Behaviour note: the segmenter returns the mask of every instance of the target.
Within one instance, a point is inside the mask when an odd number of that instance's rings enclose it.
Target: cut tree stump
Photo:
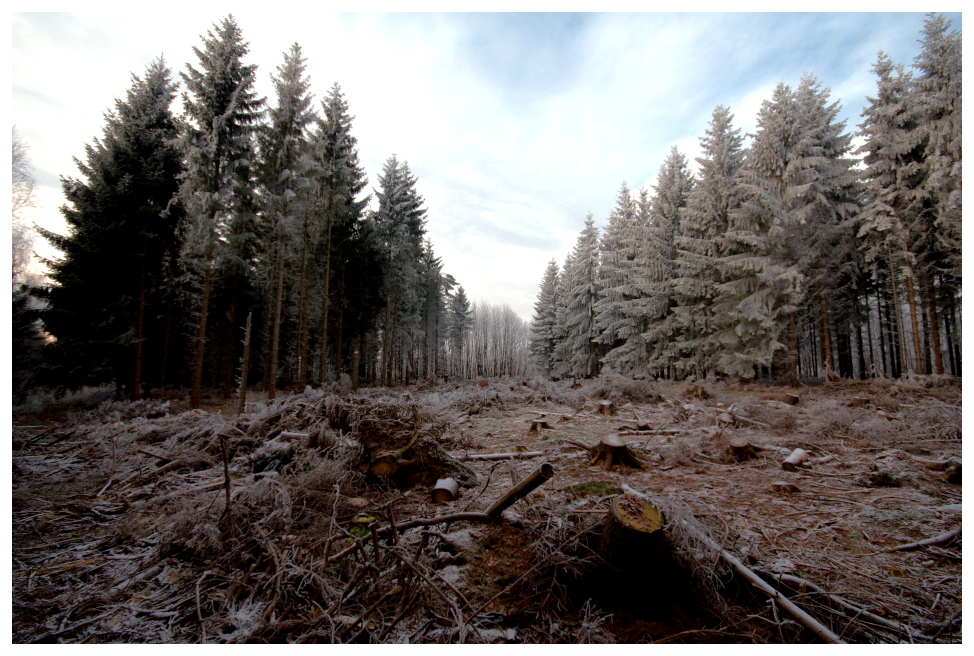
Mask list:
[[[552,429],[553,427],[546,421],[542,419],[538,419],[536,420],[529,420],[530,426],[527,432],[527,435],[539,435],[542,429]]]
[[[615,416],[617,413],[617,409],[615,405],[612,401],[607,400],[603,400],[598,402],[597,407],[597,414],[604,416]]]
[[[622,572],[624,576],[641,583],[652,576],[664,562],[665,544],[663,528],[665,524],[664,514],[651,502],[628,493],[616,496],[612,501],[599,542],[599,554],[606,561]]]
[[[689,396],[689,397],[703,400],[712,397],[705,388],[703,384],[696,383],[688,385],[683,394],[683,396]]]
[[[601,462],[605,471],[610,471],[615,464],[619,464],[636,469],[644,470],[648,468],[636,454],[629,449],[625,440],[618,436],[605,436],[596,445],[590,446],[577,442],[570,442],[588,451],[591,458],[587,466],[591,466]]]
[[[399,488],[409,488],[419,486],[433,486],[438,479],[454,478],[462,485],[473,486],[480,485],[479,480],[474,472],[448,455],[435,441],[427,437],[423,437],[410,443],[406,448],[397,452],[383,452],[376,455],[370,460],[369,469],[372,474],[381,479],[390,481]]]
[[[744,461],[753,458],[756,454],[755,448],[745,438],[733,438],[728,442],[727,453],[733,459],[739,461]]]

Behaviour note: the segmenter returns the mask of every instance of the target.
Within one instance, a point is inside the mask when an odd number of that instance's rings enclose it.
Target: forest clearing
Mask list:
[[[312,390],[249,403],[243,413],[213,397],[192,411],[185,395],[129,402],[84,400],[13,408],[13,641],[17,643],[209,643],[318,642],[349,643],[817,643],[959,643],[961,639],[961,383],[943,375],[789,388],[715,382],[700,384],[656,383],[606,375],[586,381],[500,378],[386,388]],[[625,521],[625,506],[660,510],[649,527]]]

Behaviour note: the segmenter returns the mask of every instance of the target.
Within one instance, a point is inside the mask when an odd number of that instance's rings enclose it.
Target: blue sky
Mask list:
[[[738,128],[753,130],[757,110],[779,81],[796,86],[803,71],[811,71],[840,100],[851,131],[876,83],[870,69],[881,49],[909,67],[917,53],[923,13],[705,13],[337,14],[318,10],[253,12],[244,8],[233,12],[251,49],[247,61],[258,65],[259,92],[272,99],[269,79],[293,41],[302,45],[314,93],[319,100],[336,80],[347,96],[364,167],[373,186],[384,162],[392,153],[409,162],[428,210],[428,233],[446,268],[465,288],[470,298],[509,306],[528,319],[547,260],[563,261],[590,211],[602,227],[624,179],[633,190],[651,184],[670,147],[675,145],[692,161],[716,104],[730,105]],[[73,160],[103,129],[105,112],[152,59],[162,54],[174,72],[184,71],[201,36],[228,11],[224,5],[176,2],[177,10],[150,14],[102,9],[72,14],[12,14],[12,122],[28,143],[40,186],[31,218],[46,227],[59,230],[60,176],[78,176]],[[948,14],[956,29],[962,28],[960,14]]]

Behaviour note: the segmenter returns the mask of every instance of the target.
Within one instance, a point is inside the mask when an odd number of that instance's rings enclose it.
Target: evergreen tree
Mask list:
[[[469,362],[465,358],[469,335],[474,321],[471,304],[461,284],[449,300],[448,334],[453,362],[453,375],[468,375],[466,368]]]
[[[640,294],[635,286],[635,264],[641,245],[639,237],[642,226],[638,224],[638,207],[624,181],[617,196],[617,201],[601,239],[600,252],[600,265],[598,269],[600,296],[595,305],[598,341],[605,345],[606,354],[601,362],[620,371],[629,372],[645,361],[644,350],[640,345],[633,349],[633,341],[641,340],[642,324],[632,315],[631,306]]]
[[[562,300],[564,311],[562,324],[564,333],[560,357],[567,366],[566,375],[592,377],[599,374],[599,355],[597,339],[598,335],[595,320],[595,305],[599,297],[599,289],[597,280],[599,255],[599,233],[590,214],[572,252],[565,266],[562,278],[564,284]]]
[[[349,266],[359,270],[370,255],[362,239],[365,229],[360,223],[370,198],[359,198],[367,183],[366,177],[359,163],[356,138],[351,134],[352,118],[339,84],[335,83],[322,103],[323,117],[318,120],[314,139],[313,204],[314,223],[308,228],[309,239],[316,244],[315,250],[305,252],[306,258],[314,252],[325,267],[314,272],[314,279],[320,288],[322,300],[320,335],[319,382],[324,385],[327,369],[328,337],[333,270],[337,268],[341,280],[349,282],[342,285],[343,293],[339,295],[339,310],[345,310],[344,296],[350,296],[362,302],[376,292],[375,286],[363,286],[367,281],[363,277],[345,275]],[[336,379],[341,368],[341,340],[337,339],[335,362]],[[362,308],[367,315],[375,311],[366,303]],[[338,316],[338,329],[342,326],[342,312]]]
[[[43,293],[47,306],[41,314],[47,331],[57,339],[50,351],[50,381],[70,387],[114,381],[119,389],[126,388],[133,399],[140,398],[147,339],[158,349],[163,339],[156,319],[166,311],[162,303],[163,259],[174,248],[177,211],[169,211],[180,169],[179,153],[172,145],[177,130],[169,107],[176,94],[169,70],[161,58],[150,65],[142,78],[135,76],[124,100],[116,100],[114,111],[107,114],[103,136],[86,147],[85,162],[75,159],[84,179],[61,179],[67,204],[60,209],[70,229],[64,236],[41,230],[41,234],[63,254],[60,258],[47,261],[52,285]]]
[[[674,327],[671,360],[680,371],[710,372],[715,369],[717,356],[723,349],[714,329],[716,318],[714,304],[720,279],[716,261],[720,258],[719,240],[728,228],[731,213],[739,207],[741,193],[737,177],[744,159],[743,142],[739,129],[733,129],[733,116],[727,107],[718,105],[714,110],[706,135],[701,140],[701,156],[697,158],[699,177],[687,200],[687,205],[682,212],[679,233],[676,237],[675,276],[672,285],[673,302],[672,321]]]
[[[552,373],[554,352],[557,340],[555,335],[557,310],[557,288],[559,276],[559,268],[557,263],[553,258],[547,265],[534,308],[535,312],[530,328],[530,352],[539,371],[544,375],[550,377]]]
[[[181,258],[197,308],[192,375],[191,406],[200,406],[208,316],[215,268],[226,255],[227,236],[234,217],[251,209],[250,201],[249,176],[240,174],[253,165],[253,135],[263,101],[253,92],[257,66],[242,63],[249,50],[233,17],[228,15],[203,38],[203,48],[193,47],[199,61],[199,71],[190,64],[182,77],[188,91],[184,95],[184,109],[187,121],[182,141],[185,165],[180,191],[188,217],[182,229],[183,243]]]
[[[290,246],[303,237],[304,218],[308,212],[307,190],[310,185],[307,174],[311,166],[307,129],[313,119],[310,109],[312,101],[300,46],[293,44],[276,76],[271,76],[277,97],[277,106],[269,109],[269,123],[260,131],[262,187],[265,193],[264,205],[267,219],[271,227],[273,253],[271,261],[271,274],[268,278],[268,298],[272,299],[269,346],[268,399],[275,399],[282,313],[285,294],[285,270]],[[308,366],[304,360],[295,365],[303,371]]]
[[[641,301],[638,310],[644,328],[642,336],[648,350],[646,364],[651,371],[662,372],[675,357],[674,338],[677,332],[677,319],[672,314],[674,281],[676,277],[675,242],[680,233],[681,218],[695,183],[684,157],[674,146],[661,168],[657,180],[656,191],[651,200],[650,220],[644,229],[645,235],[637,267]]]
[[[394,380],[405,379],[408,374],[401,365],[403,356],[408,353],[412,345],[413,330],[419,322],[419,300],[420,260],[425,229],[425,211],[422,198],[415,189],[416,181],[406,162],[400,162],[393,156],[387,160],[379,180],[380,188],[377,192],[378,207],[372,218],[379,247],[384,263],[383,293],[385,308],[382,323],[383,346],[382,379],[384,385],[390,385]],[[401,363],[397,371],[396,362]]]

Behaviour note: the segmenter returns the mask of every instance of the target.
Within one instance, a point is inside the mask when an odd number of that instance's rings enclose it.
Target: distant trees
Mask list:
[[[458,311],[455,279],[444,268],[425,235],[426,209],[409,165],[392,155],[379,177],[372,210],[347,102],[336,82],[316,108],[300,46],[294,43],[271,78],[275,95],[270,107],[254,91],[257,67],[245,62],[249,47],[232,15],[213,25],[194,52],[198,60],[182,74],[184,115],[178,121],[170,111],[176,88],[162,59],[152,65],[106,118],[106,128],[78,163],[83,179],[65,179],[67,234],[42,233],[63,255],[49,263],[52,283],[42,291],[44,326],[53,339],[39,368],[48,384],[65,387],[112,382],[136,400],[146,388],[168,385],[190,386],[192,406],[201,405],[206,387],[230,395],[238,379],[244,323],[252,318],[250,384],[260,381],[271,398],[284,386],[322,385],[345,374],[356,361],[362,382],[396,384],[445,373],[451,339],[461,338],[461,350],[469,348],[473,312],[460,289]],[[30,182],[23,144],[14,139],[14,213],[28,201]],[[505,328],[500,347],[476,356],[499,372],[516,369],[512,332]],[[20,326],[34,325],[27,298],[14,300]]]
[[[654,192],[634,204],[624,184],[600,242],[595,243],[591,219],[567,259],[553,295],[551,266],[546,270],[531,331],[531,350],[540,368],[554,377],[594,375],[600,363],[629,374],[678,377],[720,374],[750,378],[769,374],[795,384],[802,378],[917,373],[960,373],[960,335],[961,37],[942,16],[930,14],[924,26],[921,51],[910,74],[881,53],[875,68],[879,92],[864,112],[861,132],[864,169],[857,169],[851,151],[853,136],[837,118],[841,107],[815,77],[806,73],[795,90],[782,82],[760,108],[753,142],[746,148],[727,108],[718,105],[702,143],[698,175],[691,175],[681,155],[674,148],[660,170]]]

